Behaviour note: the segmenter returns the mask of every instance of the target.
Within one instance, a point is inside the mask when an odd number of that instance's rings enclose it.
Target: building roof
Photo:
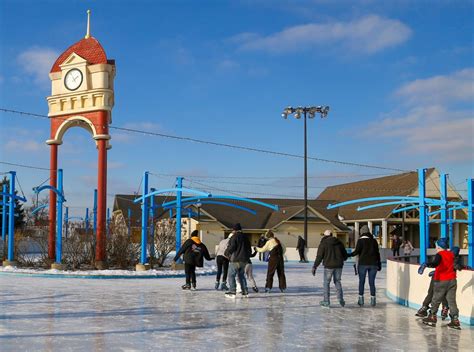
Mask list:
[[[273,229],[283,222],[287,221],[301,213],[304,209],[304,201],[300,199],[282,199],[252,198],[252,199],[280,206],[280,211],[274,211],[269,208],[254,204],[235,200],[225,200],[226,202],[252,209],[258,213],[255,215],[236,208],[226,206],[211,204],[203,204],[199,207],[203,212],[215,219],[227,228],[231,229],[235,223],[240,223],[243,229],[250,229],[254,230],[265,229]],[[116,195],[114,205],[114,211],[121,210],[124,217],[128,222],[128,207],[131,211],[131,220],[132,226],[139,226],[141,221],[141,209],[140,205],[132,202],[138,196],[132,195]],[[350,230],[338,219],[338,210],[327,210],[328,201],[308,200],[309,213],[313,210],[318,213],[315,215],[319,217],[324,221],[329,221],[333,226],[342,231],[346,231]],[[175,197],[156,196],[155,199],[156,204],[160,204],[166,201],[170,201],[175,200]],[[169,211],[157,210],[157,218],[164,217],[169,217]],[[316,216],[309,217],[310,221]],[[183,213],[183,217],[186,217],[186,213]]]
[[[362,198],[388,196],[408,196],[418,192],[418,173],[414,171],[405,173],[366,180],[327,187],[318,197],[317,200],[326,201],[329,203],[337,203]],[[375,208],[364,211],[357,211],[357,209],[362,203],[339,207],[339,214],[346,220],[381,219],[390,217],[392,210],[398,206],[387,206]],[[426,178],[429,178],[435,169],[431,168],[426,170]],[[366,202],[362,205],[374,204],[379,202]]]
[[[52,67],[50,72],[60,72],[61,70],[60,65],[73,53],[77,54],[91,64],[104,64],[109,63],[114,64],[113,60],[108,60],[105,52],[102,46],[97,39],[93,37],[84,38],[72,45],[61,54],[55,62]]]

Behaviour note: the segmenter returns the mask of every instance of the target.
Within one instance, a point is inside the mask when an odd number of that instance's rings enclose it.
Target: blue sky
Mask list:
[[[182,136],[298,154],[303,154],[303,120],[280,118],[282,109],[289,105],[329,105],[331,110],[327,119],[316,119],[308,121],[308,155],[316,157],[377,165],[406,170],[433,166],[449,174],[453,183],[464,190],[466,178],[474,177],[473,62],[473,3],[469,1],[196,1],[2,1],[0,5],[0,106],[4,108],[47,114],[46,96],[51,92],[48,73],[58,55],[85,35],[87,8],[92,10],[91,31],[117,65],[113,125]],[[137,190],[144,169],[159,174],[209,177],[199,179],[187,178],[187,186],[205,188],[191,180],[246,196],[302,196],[303,160],[112,131],[112,149],[109,153],[109,206],[114,193],[128,193]],[[59,151],[59,164],[64,170],[68,203],[80,212],[91,203],[96,177],[96,152],[93,141],[84,129],[70,129]],[[49,134],[49,121],[0,113],[0,160],[44,167],[49,166],[49,147],[44,143]],[[386,174],[390,171],[309,161],[310,197],[316,197],[324,186],[355,180],[350,175]],[[25,193],[48,177],[47,172],[16,168]],[[157,188],[172,186],[174,177],[154,176],[149,181]],[[0,164],[0,173],[11,168]]]

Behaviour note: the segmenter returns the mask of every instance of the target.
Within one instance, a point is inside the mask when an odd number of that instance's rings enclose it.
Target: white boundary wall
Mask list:
[[[416,309],[420,308],[428,290],[431,278],[427,274],[434,269],[427,268],[422,276],[418,274],[419,265],[401,262],[389,259],[387,262],[387,284],[386,293],[388,297],[402,305],[408,306]],[[456,300],[459,310],[459,319],[464,323],[470,325],[474,325],[474,271],[470,270],[464,270],[457,273],[457,289]]]

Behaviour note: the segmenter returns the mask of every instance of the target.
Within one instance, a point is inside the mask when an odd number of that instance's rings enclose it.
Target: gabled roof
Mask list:
[[[304,210],[304,201],[299,199],[284,199],[252,198],[252,199],[279,206],[281,210],[277,211],[262,206],[245,202],[233,200],[226,200],[226,202],[249,208],[257,212],[256,216],[247,212],[236,208],[212,204],[202,204],[199,208],[204,212],[214,218],[225,227],[229,229],[236,223],[240,223],[243,229],[250,229],[255,230],[262,229],[272,229],[277,227],[282,223],[289,220],[300,213]],[[128,208],[131,208],[131,215],[132,226],[139,226],[141,219],[141,209],[140,205],[132,201],[138,196],[132,195],[115,195],[114,210],[122,210],[123,215],[128,222]],[[338,218],[338,214],[337,210],[327,210],[328,201],[310,200],[308,202],[309,212],[313,212],[323,219],[327,219],[333,226],[342,231],[347,231],[348,229]],[[166,201],[170,201],[175,200],[175,197],[156,196],[155,199],[156,204],[160,204]],[[169,216],[169,212],[157,209],[157,218]],[[183,213],[184,218],[187,213]]]
[[[414,171],[395,175],[354,182],[327,187],[318,197],[317,200],[326,201],[329,203],[337,203],[362,198],[388,196],[408,196],[417,192],[418,188],[418,173]],[[339,214],[346,220],[378,219],[387,218],[396,206],[387,206],[375,208],[364,211],[357,211],[358,206],[373,204],[378,202],[366,202],[357,204],[345,206],[339,208]],[[429,178],[434,169],[434,167],[426,170],[426,178]]]

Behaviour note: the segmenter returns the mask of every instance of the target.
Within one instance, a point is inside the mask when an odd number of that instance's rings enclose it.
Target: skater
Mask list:
[[[259,239],[258,242],[257,246],[260,248],[262,248],[265,244],[267,240],[266,239],[264,234],[262,234]],[[262,261],[266,261],[264,255],[266,254],[260,252],[259,255],[259,260]]]
[[[448,327],[456,329],[461,329],[458,317],[459,312],[457,307],[456,298],[457,283],[455,265],[455,254],[451,251],[447,250],[448,246],[447,240],[444,238],[440,238],[436,243],[436,249],[437,253],[432,261],[428,263],[423,263],[420,267],[418,271],[421,275],[426,267],[435,268],[435,272],[433,276],[433,298],[432,298],[430,314],[422,320],[424,324],[431,326],[436,326],[437,320],[437,312],[440,304],[444,297],[446,298],[450,312],[451,321],[448,325]]]
[[[307,263],[307,261],[305,258],[305,254],[306,242],[303,237],[299,236],[298,235],[298,240],[296,248],[299,253],[300,259],[299,263]]]
[[[323,280],[324,298],[320,303],[321,306],[326,307],[330,307],[330,292],[329,294],[331,278],[333,278],[336,289],[337,298],[341,306],[345,307],[345,302],[343,298],[343,291],[341,283],[341,279],[344,262],[348,257],[347,253],[342,242],[333,235],[330,230],[326,230],[318,248],[317,254],[312,271],[313,276],[314,276],[319,265],[323,262],[324,268]]]
[[[226,297],[235,298],[236,294],[236,277],[237,275],[242,291],[241,293],[243,297],[248,297],[248,290],[245,278],[245,267],[248,263],[251,253],[251,245],[248,237],[243,234],[241,226],[238,222],[233,228],[234,233],[231,237],[227,248],[225,252],[226,257],[230,258],[229,273],[229,290],[225,293]]]
[[[225,255],[225,251],[227,248],[230,237],[220,240],[216,253],[217,273],[215,287],[216,290],[228,290],[227,283],[227,279],[229,264],[229,259]],[[221,276],[222,274],[222,282],[220,282]]]
[[[196,267],[203,267],[203,258],[209,261],[214,259],[210,257],[207,247],[202,243],[200,239],[198,230],[194,230],[191,234],[191,238],[185,241],[183,245],[178,252],[174,258],[174,262],[177,262],[180,257],[184,254],[184,259],[186,282],[182,287],[183,290],[196,290],[196,276],[195,271]]]
[[[259,292],[257,285],[253,276],[253,267],[251,259],[249,257],[249,260],[245,267],[245,275],[247,279],[248,283],[250,283],[254,292],[257,293]],[[253,251],[255,252],[251,255],[251,257],[255,257],[258,252],[257,251]]]
[[[401,247],[403,251],[404,256],[410,256],[414,249],[414,248],[410,241],[408,240],[403,240]]]
[[[364,304],[364,290],[366,277],[368,274],[371,299],[371,306],[376,306],[376,295],[375,280],[377,272],[381,270],[381,263],[379,247],[377,242],[371,234],[367,225],[361,227],[360,232],[361,236],[357,242],[355,250],[350,255],[351,257],[358,256],[359,293],[358,304],[361,308]]]
[[[401,242],[398,236],[399,235],[394,234],[392,238],[392,248],[393,256],[400,256],[400,250]]]
[[[261,248],[256,247],[255,250],[259,252],[269,252],[269,257],[265,290],[266,294],[270,292],[273,286],[273,277],[276,271],[278,276],[279,282],[279,288],[282,293],[286,290],[286,279],[284,271],[284,258],[285,248],[278,239],[274,237],[273,231],[268,231],[265,236],[267,240],[266,244]]]

